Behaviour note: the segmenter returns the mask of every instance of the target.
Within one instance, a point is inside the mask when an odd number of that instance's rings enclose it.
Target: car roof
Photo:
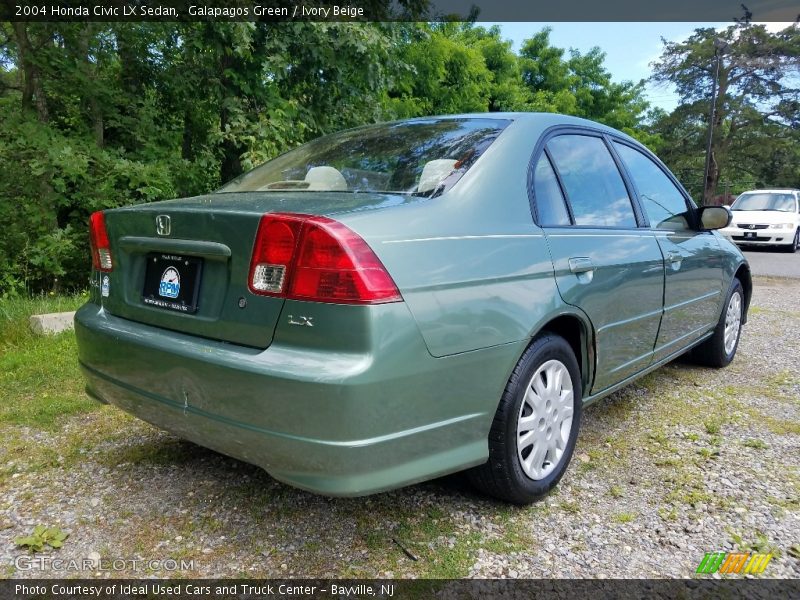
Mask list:
[[[552,126],[560,125],[564,126],[587,127],[621,137],[641,145],[637,140],[619,130],[595,121],[573,116],[558,113],[540,112],[484,112],[480,113],[469,113],[423,116],[399,120],[395,122],[405,122],[422,121],[434,119],[486,119],[509,120],[536,126],[542,130]]]

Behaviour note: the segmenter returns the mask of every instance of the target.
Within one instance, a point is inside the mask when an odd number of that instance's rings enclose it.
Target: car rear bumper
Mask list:
[[[87,392],[165,430],[214,450],[260,466],[277,479],[317,493],[340,496],[363,495],[423,480],[485,462],[488,455],[487,435],[508,371],[521,350],[516,343],[440,359],[430,357],[403,302],[368,308],[380,313],[379,321],[393,324],[392,336],[382,336],[381,352],[357,353],[303,350],[281,343],[279,332],[270,348],[258,350],[177,333],[115,317],[91,302],[78,310],[75,319],[80,364],[87,381]]]

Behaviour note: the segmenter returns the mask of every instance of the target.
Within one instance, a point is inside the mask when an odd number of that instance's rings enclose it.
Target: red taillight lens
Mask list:
[[[385,268],[364,240],[344,225],[324,217],[310,217],[305,223],[303,231],[303,241],[291,282],[289,296],[296,299],[323,302],[346,303],[371,303],[392,302],[401,300],[400,294]]]
[[[254,293],[283,296],[292,299],[329,303],[368,304],[402,301],[398,290],[385,268],[364,240],[344,225],[326,217],[289,214],[269,214],[262,218],[256,240],[250,272],[250,288]]]
[[[106,229],[104,215],[102,211],[96,211],[90,217],[90,241],[92,256],[92,261],[94,269],[105,272],[109,272],[113,270],[113,263],[108,235]]]

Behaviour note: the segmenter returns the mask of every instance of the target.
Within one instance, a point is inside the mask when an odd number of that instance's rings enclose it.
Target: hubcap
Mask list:
[[[734,349],[739,336],[741,322],[742,306],[741,293],[737,291],[731,297],[727,309],[725,321],[724,338],[724,348],[727,355],[730,355]]]
[[[540,480],[548,476],[559,464],[564,454],[570,435],[574,411],[573,402],[573,384],[568,370],[564,364],[557,360],[549,360],[539,367],[528,384],[518,417],[517,434],[517,452],[523,470],[528,477],[534,480]]]

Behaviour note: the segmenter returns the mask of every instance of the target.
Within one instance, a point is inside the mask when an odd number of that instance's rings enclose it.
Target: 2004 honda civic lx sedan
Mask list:
[[[632,138],[597,123],[553,114],[497,113],[416,119],[363,127],[316,139],[250,171],[213,194],[97,212],[90,221],[93,263],[91,300],[75,316],[80,361],[89,394],[186,439],[263,467],[277,480],[326,495],[363,495],[465,469],[484,492],[514,503],[528,503],[553,488],[569,464],[585,406],[686,352],[707,365],[722,368],[734,358],[751,295],[750,269],[738,249],[713,230],[729,225],[731,213],[724,207],[697,208],[675,178],[655,156]]]

